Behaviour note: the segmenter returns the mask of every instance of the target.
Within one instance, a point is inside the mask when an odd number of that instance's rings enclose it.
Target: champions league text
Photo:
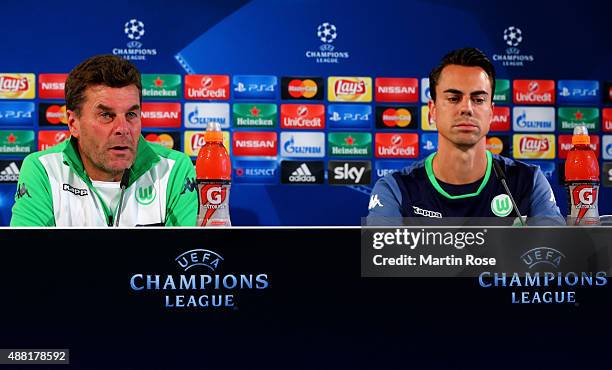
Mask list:
[[[206,274],[198,275],[164,275],[134,274],[130,280],[130,286],[133,291],[164,291],[164,307],[169,308],[207,308],[236,307],[236,292],[247,290],[263,290],[269,287],[269,279],[267,274],[242,274],[210,275]],[[174,293],[181,290],[181,294]]]
[[[564,273],[560,272],[540,272],[520,274],[516,273],[509,274],[505,273],[497,273],[485,272],[481,273],[478,279],[480,286],[484,288],[498,287],[505,288],[541,288],[533,291],[527,290],[517,290],[511,292],[511,302],[514,304],[540,304],[563,303],[576,303],[576,292],[572,290],[565,291],[566,288],[602,287],[607,285],[607,275],[605,271],[595,273],[589,272],[568,272]]]

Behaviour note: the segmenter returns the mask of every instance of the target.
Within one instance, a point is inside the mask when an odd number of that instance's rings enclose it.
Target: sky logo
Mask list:
[[[370,129],[372,120],[372,108],[370,105],[352,104],[329,104],[327,110],[327,118],[329,127],[333,129]]]
[[[262,75],[235,75],[232,79],[232,85],[233,95],[235,99],[276,99],[278,94],[278,80],[276,76]]]
[[[557,84],[557,102],[560,104],[595,104],[599,103],[599,98],[600,92],[599,81],[593,80],[559,80]]]

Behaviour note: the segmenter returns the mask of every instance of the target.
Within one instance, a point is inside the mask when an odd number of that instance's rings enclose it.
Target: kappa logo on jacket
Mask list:
[[[72,186],[69,184],[63,184],[63,190],[71,193],[78,196],[87,196],[89,193],[87,189],[82,189],[76,188]]]

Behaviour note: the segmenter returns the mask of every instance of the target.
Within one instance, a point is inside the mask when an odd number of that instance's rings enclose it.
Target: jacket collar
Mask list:
[[[137,179],[153,167],[160,159],[159,155],[155,153],[149,144],[141,134],[139,139],[136,157],[131,169],[129,182],[128,186],[135,182]],[[70,137],[70,139],[65,141],[63,151],[64,162],[68,164],[77,174],[82,179],[88,183],[91,182],[84,168],[78,149],[77,139]]]

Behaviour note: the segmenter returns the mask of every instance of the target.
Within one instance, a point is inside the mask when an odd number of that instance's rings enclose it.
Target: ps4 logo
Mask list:
[[[596,97],[598,96],[598,91],[595,89],[585,89],[575,88],[570,91],[567,87],[563,87],[560,92],[560,95],[564,97],[574,96],[577,97],[585,97],[589,96]]]
[[[273,85],[261,84],[250,84],[246,88],[244,83],[239,82],[235,88],[234,87],[234,91],[239,92],[262,92],[266,91],[273,92],[275,91],[275,86]]]
[[[235,99],[275,99],[278,88],[278,80],[276,76],[260,75],[235,75],[232,79],[233,94]]]
[[[557,85],[558,89],[558,101],[561,103],[591,103],[596,104],[599,100],[599,94],[600,88],[599,81],[593,80],[559,80]]]
[[[366,121],[370,119],[370,115],[368,114],[352,113],[345,113],[341,116],[338,112],[334,112],[330,115],[329,120],[336,122],[341,121]]]

